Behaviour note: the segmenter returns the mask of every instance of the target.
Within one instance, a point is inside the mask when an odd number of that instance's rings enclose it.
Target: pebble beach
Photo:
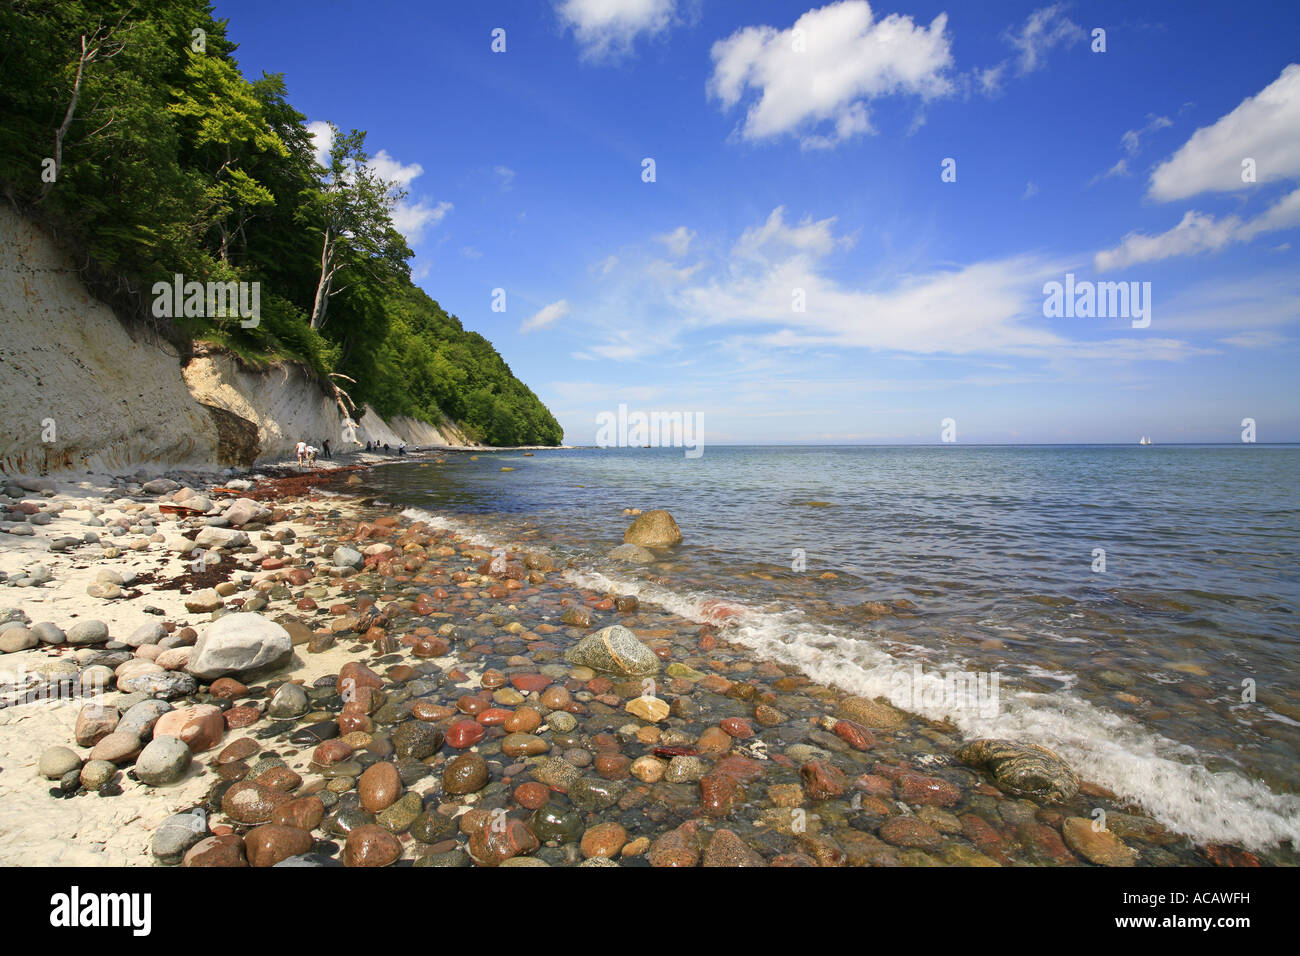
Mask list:
[[[1250,866],[1295,863],[1291,849],[1196,844],[1078,773],[1053,751],[1026,742],[964,738],[954,727],[824,685],[727,640],[733,610],[720,599],[698,620],[626,594],[595,590],[561,558],[525,541],[497,551],[363,494],[369,460],[307,472],[287,464],[239,473],[168,472],[83,480],[4,479],[0,498],[0,864],[154,866]],[[653,502],[632,502],[608,520],[650,559],[691,533]]]

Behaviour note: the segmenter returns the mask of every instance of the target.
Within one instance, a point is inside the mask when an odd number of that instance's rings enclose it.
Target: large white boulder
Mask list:
[[[223,676],[244,674],[280,666],[289,660],[293,649],[290,635],[283,627],[255,613],[231,613],[223,616],[206,629],[196,642],[186,670],[201,680],[213,680]]]

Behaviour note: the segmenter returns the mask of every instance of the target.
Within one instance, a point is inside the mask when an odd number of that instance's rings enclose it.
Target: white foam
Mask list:
[[[749,648],[760,658],[795,666],[812,679],[858,695],[883,698],[928,718],[951,720],[967,738],[994,737],[1044,745],[1058,752],[1083,776],[1136,803],[1160,823],[1201,843],[1230,842],[1258,849],[1288,840],[1300,846],[1300,797],[1274,793],[1265,785],[1234,772],[1213,772],[1196,762],[1196,750],[1158,735],[1138,723],[1063,691],[1042,693],[1001,689],[995,715],[981,708],[948,704],[938,692],[944,675],[934,671],[921,676],[927,687],[913,688],[914,661],[886,654],[866,639],[835,634],[806,621],[801,611],[761,612],[730,601],[724,606],[737,614],[720,618],[713,596],[689,596],[652,583],[591,572],[570,571],[564,576],[580,586],[629,594],[695,621],[729,624],[725,639]]]
[[[1059,753],[1084,777],[1139,805],[1161,824],[1200,843],[1230,842],[1258,850],[1287,840],[1300,847],[1300,796],[1273,793],[1266,785],[1230,771],[1212,772],[1199,763],[1196,749],[1156,734],[1134,721],[1069,693],[1076,676],[1030,667],[1035,674],[1065,683],[1063,690],[1045,693],[999,688],[997,713],[942,699],[944,676],[937,668],[923,674],[916,688],[916,659],[894,641],[889,654],[874,644],[869,633],[855,636],[836,633],[807,620],[801,610],[761,610],[709,594],[684,593],[646,581],[594,571],[567,570],[563,577],[580,587],[631,595],[693,621],[717,623],[727,628],[726,640],[749,648],[756,657],[796,667],[812,680],[861,696],[885,698],[901,708],[935,720],[948,719],[968,738],[995,737],[1047,746]],[[402,516],[455,532],[474,545],[491,548],[504,543],[455,521],[417,508],[407,508]]]

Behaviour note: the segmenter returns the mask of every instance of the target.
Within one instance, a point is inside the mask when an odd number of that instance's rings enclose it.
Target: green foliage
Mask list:
[[[382,416],[406,415],[434,423],[450,418],[470,437],[493,444],[556,444],[563,438],[559,424],[526,385],[518,381],[489,342],[470,331],[409,281],[407,242],[392,226],[391,210],[400,193],[366,167],[365,132],[336,130],[328,168],[317,167],[304,117],[287,102],[282,76],[271,74],[249,82],[240,72],[224,27],[204,0],[0,0],[0,130],[0,188],[11,203],[48,223],[86,259],[95,291],[141,319],[149,314],[151,284],[180,272],[187,280],[260,282],[261,322],[247,329],[235,318],[175,319],[174,334],[221,344],[254,366],[286,359],[305,363],[323,382],[334,371],[356,380],[347,390],[357,404],[371,404]],[[205,50],[191,49],[195,28],[205,32]],[[46,180],[57,155],[56,178]]]

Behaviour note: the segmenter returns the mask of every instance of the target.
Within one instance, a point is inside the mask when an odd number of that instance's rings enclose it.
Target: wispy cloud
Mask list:
[[[973,80],[976,91],[988,96],[996,95],[1009,75],[1025,76],[1044,67],[1052,50],[1057,47],[1067,47],[1087,38],[1085,31],[1065,15],[1063,3],[1033,10],[1025,21],[1016,28],[1009,28],[1002,33],[1002,40],[1014,49],[1012,55],[991,67],[977,70],[962,79],[968,84]]]
[[[570,304],[565,300],[561,299],[544,307],[525,320],[520,327],[520,333],[526,333],[547,327],[570,314]]]

